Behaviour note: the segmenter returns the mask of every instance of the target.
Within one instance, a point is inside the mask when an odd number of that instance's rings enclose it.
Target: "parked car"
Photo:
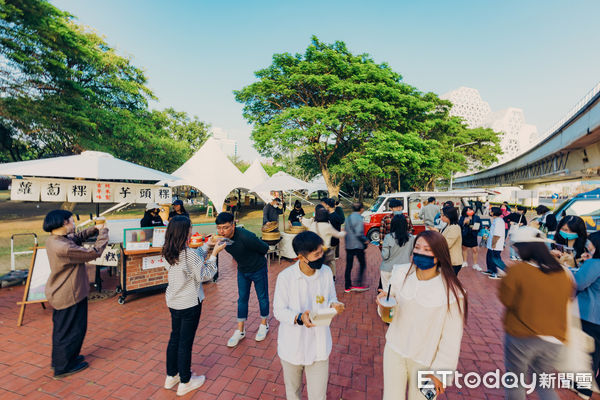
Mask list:
[[[581,217],[586,224],[587,229],[590,234],[600,229],[600,189],[595,189],[595,190],[577,195],[572,198],[565,201],[557,207],[554,213],[558,222],[565,216],[575,215]]]

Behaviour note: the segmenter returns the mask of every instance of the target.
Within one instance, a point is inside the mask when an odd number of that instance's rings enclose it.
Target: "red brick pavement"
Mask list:
[[[125,305],[119,305],[115,298],[90,303],[88,332],[82,351],[91,367],[78,374],[59,380],[53,379],[50,367],[51,337],[51,309],[44,310],[37,305],[28,305],[23,327],[16,328],[18,309],[15,303],[22,299],[23,286],[0,289],[0,333],[2,340],[0,351],[0,398],[63,399],[89,398],[94,399],[174,399],[176,390],[163,390],[165,371],[165,352],[170,330],[170,320],[163,294],[130,295]],[[237,291],[235,269],[228,254],[224,253],[221,263],[219,282],[205,285],[206,298],[193,352],[192,367],[195,373],[207,375],[207,382],[202,388],[185,397],[197,399],[284,399],[285,393],[280,363],[276,355],[277,321],[271,317],[271,331],[265,341],[258,343],[253,340],[259,323],[257,298],[251,296],[247,338],[234,350],[224,345],[235,327]],[[328,399],[361,400],[381,399],[382,393],[382,355],[385,342],[385,325],[378,319],[373,301],[376,291],[380,257],[377,248],[370,246],[367,252],[368,268],[367,277],[372,289],[363,293],[343,293],[344,253],[338,263],[338,297],[346,306],[346,312],[334,319],[331,327],[334,345],[331,355]],[[460,278],[467,288],[469,297],[469,317],[462,344],[459,366],[461,372],[477,371],[483,373],[503,367],[501,306],[496,296],[497,281],[493,281],[469,268],[461,271]],[[502,399],[503,391],[483,389],[471,390],[452,387],[439,398],[456,399]],[[269,273],[271,298],[274,288],[276,275],[291,263],[283,260],[281,265],[273,261]],[[577,399],[571,393],[562,390],[562,399]]]

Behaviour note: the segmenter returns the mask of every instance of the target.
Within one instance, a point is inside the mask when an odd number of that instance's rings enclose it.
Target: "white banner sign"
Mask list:
[[[74,182],[76,183],[71,183],[67,186],[68,188],[67,197],[67,201],[72,202],[91,202],[93,188],[91,182],[79,181]]]
[[[156,256],[144,257],[142,260],[142,269],[144,270],[162,267],[166,267],[166,261],[163,257],[159,255],[160,256]]]
[[[172,202],[172,192],[171,188],[167,187],[162,187],[158,188],[154,188],[154,201],[159,204],[171,204]]]
[[[114,185],[114,202],[118,203],[123,202],[135,202],[136,198],[136,194],[135,191],[136,185],[130,184],[118,183]]]
[[[62,202],[66,201],[67,195],[67,186],[64,182],[58,181],[41,181],[41,201],[54,202]]]
[[[113,183],[107,182],[99,182],[94,185],[93,202],[96,203],[109,203],[113,202]]]
[[[33,179],[12,179],[11,188],[11,200],[20,201],[71,202],[117,203],[126,202],[145,204],[155,202],[162,204],[170,204],[172,200],[172,189],[168,187],[162,187],[154,185],[146,185],[125,183],[56,179],[31,178]]]
[[[136,185],[135,189],[136,199],[135,203],[140,203],[145,204],[154,202],[154,197],[153,188],[149,186],[146,186]]]
[[[39,181],[20,179],[13,179],[11,185],[11,200],[26,201],[39,201],[40,197],[40,183]]]

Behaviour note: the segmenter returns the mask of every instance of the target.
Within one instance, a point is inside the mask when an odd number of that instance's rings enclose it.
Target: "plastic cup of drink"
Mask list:
[[[387,323],[391,323],[393,319],[395,307],[397,303],[396,302],[395,298],[391,297],[389,299],[383,298],[379,300],[380,305],[379,306],[381,317],[382,320]]]
[[[95,225],[105,225],[106,223],[106,219],[104,218],[98,218],[96,219],[95,220]]]

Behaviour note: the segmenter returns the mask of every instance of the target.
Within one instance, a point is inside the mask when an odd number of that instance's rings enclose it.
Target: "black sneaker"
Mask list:
[[[78,365],[76,364],[82,363],[85,359],[86,358],[82,355],[78,355],[75,360],[74,363],[74,364]],[[52,366],[52,369],[55,370],[55,368],[56,367]]]
[[[492,275],[493,273],[491,271],[487,270],[486,271],[482,271],[481,270],[482,274],[488,275]]]
[[[82,362],[77,364],[72,368],[66,371],[61,372],[59,373],[55,372],[54,377],[54,378],[58,379],[72,375],[85,369],[90,365],[86,362],[84,361]]]

